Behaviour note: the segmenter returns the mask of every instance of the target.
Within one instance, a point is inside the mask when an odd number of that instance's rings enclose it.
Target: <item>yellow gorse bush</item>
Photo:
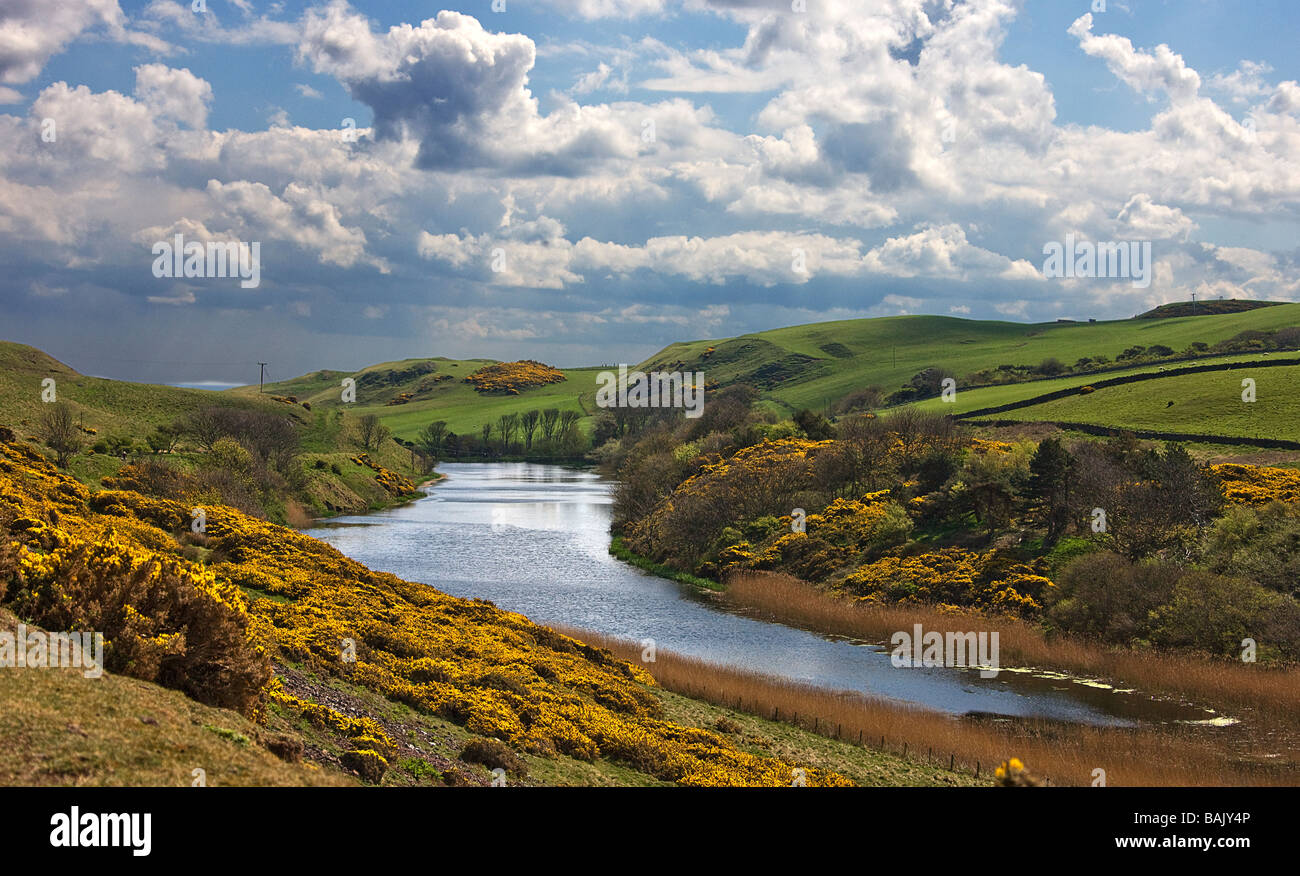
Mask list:
[[[370,458],[368,454],[364,453],[352,458],[352,463],[367,467],[376,472],[376,481],[388,492],[394,496],[401,496],[416,493],[416,487],[409,479],[397,473],[387,469]]]
[[[997,556],[995,551],[977,553],[958,548],[943,549],[907,557],[886,557],[861,566],[843,578],[839,586],[870,602],[888,602],[946,604],[985,608],[1018,613],[1033,613],[1041,608],[1038,600],[1046,588],[1054,587],[1053,582],[1022,563],[1001,571],[991,565]]]
[[[531,360],[523,360],[509,363],[499,363],[479,368],[464,378],[465,382],[472,384],[477,392],[488,394],[518,394],[521,390],[563,381],[566,377],[562,371],[543,363]]]
[[[1230,504],[1264,505],[1272,501],[1295,502],[1300,501],[1300,471],[1289,469],[1238,464],[1211,465],[1212,472],[1219,477],[1225,500]]]

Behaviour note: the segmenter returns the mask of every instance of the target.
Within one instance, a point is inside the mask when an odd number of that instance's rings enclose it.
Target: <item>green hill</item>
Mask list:
[[[31,427],[41,415],[43,379],[53,378],[58,401],[71,402],[86,425],[102,433],[124,428],[139,433],[170,422],[195,409],[210,405],[227,405],[281,410],[285,407],[269,398],[239,397],[212,391],[89,377],[35,348],[19,343],[0,341],[0,410],[6,422],[21,427]]]
[[[1157,362],[1087,374],[1070,375],[1052,379],[1041,379],[996,386],[965,388],[959,385],[953,402],[944,402],[939,396],[912,403],[918,409],[959,416],[989,408],[1020,402],[1067,389],[1088,386],[1107,380],[1142,374],[1155,375],[1191,366],[1222,365],[1237,363],[1267,363],[1270,358],[1296,358],[1300,353],[1251,353],[1204,357],[1189,361],[1166,363]],[[1030,408],[1020,408],[1004,414],[989,414],[993,416],[1015,419]],[[1238,375],[1238,380],[1244,376],[1257,376],[1248,370]]]
[[[1217,300],[1205,301],[1174,302],[1161,305],[1137,316],[1136,318],[1164,318],[1188,316],[1217,315],[1241,312],[1265,307],[1278,306],[1282,302],[1231,299]]]
[[[349,411],[344,420],[335,421],[294,402],[275,392],[223,392],[89,377],[37,349],[18,343],[0,341],[0,425],[12,428],[19,437],[38,445],[37,431],[46,405],[42,397],[44,379],[52,377],[56,401],[69,403],[84,434],[85,448],[69,460],[69,473],[86,483],[98,486],[103,477],[117,473],[123,461],[111,452],[94,452],[94,445],[111,438],[126,442],[129,458],[149,454],[145,439],[159,426],[168,426],[194,412],[216,406],[263,411],[293,418],[299,425],[307,482],[297,500],[304,501],[309,513],[360,512],[384,506],[395,500],[375,479],[375,471],[351,461],[358,451],[352,439],[355,420]],[[407,450],[390,441],[370,453],[376,463],[410,477],[418,477]],[[166,459],[181,470],[192,471],[200,459],[191,442],[182,441]],[[285,511],[273,502],[269,510],[277,521]]]
[[[677,342],[633,367],[646,371],[699,371],[722,387],[743,382],[759,389],[763,402],[785,416],[803,407],[823,409],[855,391],[875,384],[892,393],[925,367],[940,367],[960,376],[1002,365],[1035,366],[1052,357],[1069,366],[1081,358],[1103,356],[1113,360],[1129,348],[1163,346],[1179,352],[1198,342],[1211,346],[1246,332],[1267,332],[1300,325],[1300,304],[1265,305],[1261,302],[1212,302],[1251,306],[1238,312],[1157,318],[1154,311],[1134,319],[1093,322],[1016,323],[937,316],[906,316],[813,323],[728,338]],[[348,376],[356,379],[356,404],[345,405],[351,414],[377,413],[398,438],[409,440],[428,422],[444,419],[457,434],[477,434],[479,427],[509,413],[549,407],[582,412],[586,429],[595,412],[595,377],[602,367],[565,369],[565,381],[507,396],[478,394],[463,378],[472,371],[496,360],[436,358],[380,363],[356,372],[325,370],[266,386],[267,393],[292,396],[324,408],[342,407],[340,382]],[[1034,381],[970,391],[967,410],[1040,394],[1051,381]],[[1081,385],[1096,379],[1092,374],[1060,378]],[[245,397],[257,394],[256,386],[229,391]],[[1147,363],[1133,366],[1138,370],[1163,366]],[[1001,401],[974,398],[976,391]]]
[[[855,390],[875,383],[892,392],[926,367],[940,367],[961,375],[1001,365],[1036,365],[1051,357],[1069,365],[1081,358],[1102,355],[1112,359],[1131,347],[1163,345],[1180,352],[1196,341],[1212,345],[1247,331],[1268,331],[1300,325],[1300,304],[1286,304],[1224,315],[1154,319],[1134,319],[1088,323],[1023,323],[970,320],[937,316],[909,316],[830,322],[790,327],[720,340],[701,340],[672,344],[640,365],[645,370],[699,370],[722,385],[744,381],[759,388],[767,400],[788,412],[805,407],[819,409]]]
[[[115,380],[86,376],[39,350],[20,343],[0,341],[0,423],[14,428],[21,438],[32,438],[45,408],[43,393],[45,378],[54,379],[55,400],[69,403],[86,434],[87,446],[108,437],[131,438],[140,442],[158,426],[168,425],[194,411],[215,405],[275,411],[305,421],[308,412],[298,407],[275,401],[269,396],[238,396],[221,392]],[[71,469],[80,478],[91,482],[120,468],[120,460],[103,454],[76,456]]]
[[[455,360],[439,357],[426,359],[409,359],[373,365],[355,372],[324,370],[265,386],[266,393],[293,396],[312,405],[313,409],[345,408],[350,416],[379,415],[397,438],[412,440],[423,426],[434,420],[445,420],[451,432],[476,434],[481,423],[494,422],[502,415],[537,408],[552,408],[578,411],[586,418],[595,413],[594,395],[599,367],[564,369],[565,381],[525,390],[517,395],[479,394],[464,378],[479,368],[497,362],[490,359]],[[356,403],[342,402],[343,380],[350,377],[356,381]],[[245,397],[256,396],[257,386],[229,390],[230,394]]]

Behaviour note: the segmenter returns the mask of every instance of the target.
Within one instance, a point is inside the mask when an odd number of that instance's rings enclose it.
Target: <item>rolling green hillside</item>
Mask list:
[[[888,391],[895,390],[922,369],[936,365],[961,375],[1003,364],[1035,365],[1052,356],[1069,365],[1082,357],[1104,355],[1112,359],[1129,347],[1163,345],[1179,351],[1198,341],[1213,344],[1247,330],[1269,330],[1300,325],[1300,304],[1286,304],[1231,314],[1163,319],[1135,319],[1089,323],[1022,323],[969,320],[936,316],[907,316],[821,323],[780,329],[724,340],[703,340],[672,344],[641,365],[646,370],[700,370],[721,384],[748,382],[761,389],[765,397],[788,412],[805,407],[820,408],[859,388],[876,383]]]
[[[723,339],[687,341],[672,344],[635,367],[648,371],[699,371],[720,386],[746,382],[760,390],[764,403],[784,416],[804,407],[821,409],[854,391],[875,384],[892,393],[925,367],[940,367],[960,375],[1004,365],[1036,365],[1051,357],[1068,365],[1083,357],[1105,356],[1113,360],[1129,347],[1163,345],[1180,352],[1196,341],[1211,345],[1250,330],[1265,331],[1300,325],[1300,304],[1278,304],[1231,313],[1097,322],[1031,324],[934,316],[908,316],[815,323]],[[479,394],[462,378],[493,359],[454,360],[440,357],[383,363],[356,372],[322,371],[267,386],[265,391],[328,408],[341,406],[341,380],[350,376],[357,380],[357,403],[346,406],[350,414],[377,413],[397,437],[409,440],[428,422],[444,419],[456,434],[477,433],[480,426],[508,413],[548,407],[581,411],[586,429],[595,410],[595,376],[602,367],[565,369],[566,381],[508,396]],[[1068,385],[1083,385],[1100,377],[1087,375],[959,392],[958,412],[1025,398]],[[1257,358],[1260,354],[1241,354],[1207,361]],[[230,394],[256,395],[257,387],[243,387]],[[1170,365],[1147,364],[1133,370],[1153,370]],[[389,404],[404,393],[411,395],[404,404]]]
[[[137,456],[145,438],[157,427],[171,424],[193,412],[213,405],[260,410],[291,417],[302,425],[304,461],[309,476],[306,494],[311,512],[322,514],[337,511],[363,511],[384,506],[393,500],[375,481],[374,471],[350,461],[359,450],[351,440],[351,411],[340,424],[331,423],[300,405],[274,399],[274,393],[231,393],[90,377],[32,347],[0,340],[0,424],[14,429],[20,439],[35,439],[45,404],[42,399],[43,379],[53,377],[56,401],[69,403],[85,433],[85,448],[69,461],[69,472],[87,484],[97,485],[104,476],[115,474],[122,466],[122,459],[111,454],[91,452],[95,442],[108,438],[131,439]],[[407,450],[390,441],[370,454],[377,463],[415,478]],[[182,441],[176,452],[167,457],[179,469],[192,470],[200,457]]]
[[[4,421],[20,428],[33,426],[42,411],[42,379],[54,378],[57,400],[70,402],[84,419],[85,424],[102,434],[119,429],[141,434],[157,426],[170,423],[192,410],[209,405],[255,407],[282,412],[288,407],[267,397],[241,397],[211,391],[122,381],[86,376],[39,350],[19,343],[0,341],[0,411]]]
[[[142,439],[159,426],[170,424],[194,410],[216,405],[269,410],[303,419],[307,412],[264,396],[239,397],[227,393],[89,377],[33,347],[0,340],[0,423],[14,428],[22,438],[32,437],[43,411],[42,380],[53,378],[56,401],[69,402],[87,433],[87,445],[107,436]],[[91,483],[121,467],[120,459],[102,455],[79,455],[72,464],[73,473]]]
[[[495,422],[501,415],[536,408],[551,408],[580,411],[586,418],[595,413],[595,377],[602,367],[564,369],[565,381],[523,391],[518,395],[482,395],[463,379],[477,369],[497,361],[488,359],[456,360],[440,357],[429,359],[410,359],[374,365],[356,372],[326,370],[266,386],[265,392],[292,396],[317,408],[345,408],[350,416],[359,417],[371,413],[379,415],[397,438],[412,440],[423,426],[434,420],[445,420],[450,430],[459,434],[476,433],[483,422]],[[342,403],[342,381],[349,377],[356,380],[356,403]],[[258,395],[256,386],[230,390],[233,395],[249,397]],[[388,404],[408,392],[412,399],[400,404]]]

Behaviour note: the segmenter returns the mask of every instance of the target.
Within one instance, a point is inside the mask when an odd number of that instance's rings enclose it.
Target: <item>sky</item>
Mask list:
[[[1300,301],[1300,56],[1300,5],[1290,0],[481,0],[435,3],[403,0],[0,0],[0,338],[36,345],[87,374],[204,386],[256,382],[261,361],[268,380],[417,356],[532,358],[562,367],[640,361],[669,343],[827,320],[920,313],[1018,321],[1128,317],[1167,301],[1226,297]],[[1129,277],[1059,277],[1044,269],[1047,246],[1073,241],[1151,245],[1149,283]],[[258,283],[235,276],[158,276],[159,244],[182,242],[257,244]]]

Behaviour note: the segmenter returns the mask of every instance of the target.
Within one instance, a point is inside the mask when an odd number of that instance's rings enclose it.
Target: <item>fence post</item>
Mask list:
[[[949,770],[952,772],[955,764],[955,752],[950,755],[950,763]]]
[[[903,746],[903,750],[902,755],[903,759],[907,758],[908,743],[905,741]]]

